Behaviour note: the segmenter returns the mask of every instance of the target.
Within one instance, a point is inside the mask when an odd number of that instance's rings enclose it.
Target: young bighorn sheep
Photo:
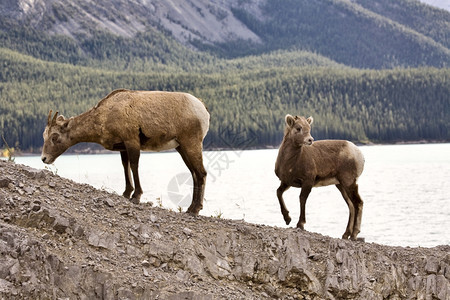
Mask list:
[[[357,180],[364,168],[364,157],[360,150],[353,143],[343,140],[326,140],[313,142],[313,138],[310,133],[311,125],[313,121],[312,117],[307,118],[296,116],[292,116],[288,114],[285,118],[286,125],[283,140],[280,147],[274,171],[282,183],[277,190],[277,195],[285,222],[289,224],[291,219],[282,197],[283,193],[291,186],[301,188],[300,199],[300,206],[301,212],[297,227],[303,229],[306,222],[305,213],[305,207],[308,196],[313,187],[325,186],[335,184],[341,193],[349,208],[349,218],[346,230],[341,238],[355,240],[360,230],[363,202],[358,192]]]
[[[81,142],[92,142],[97,143],[109,150],[120,151],[125,177],[125,189],[123,196],[129,199],[132,192],[134,192],[130,201],[137,204],[143,192],[139,181],[138,168],[140,150],[159,151],[175,148],[179,153],[192,174],[194,183],[193,192],[193,200],[187,212],[197,214],[202,208],[206,177],[206,171],[203,165],[202,151],[204,138],[209,128],[210,115],[202,101],[187,93],[152,91],[134,91],[121,89],[113,91],[92,108],[83,114],[67,119],[56,112],[52,119],[52,110],[48,116],[48,122],[43,134],[44,142],[41,159],[44,163],[49,164],[54,163],[55,159],[70,147]],[[130,167],[133,175],[134,189],[131,180]]]

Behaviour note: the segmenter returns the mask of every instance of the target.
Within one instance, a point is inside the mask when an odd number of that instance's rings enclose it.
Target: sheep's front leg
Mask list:
[[[139,204],[141,196],[143,193],[140,183],[138,171],[138,167],[140,154],[140,149],[137,147],[136,147],[131,146],[127,147],[127,152],[129,160],[131,170],[133,174],[133,179],[135,187],[135,190],[130,200],[132,203]]]
[[[288,226],[291,221],[291,219],[289,215],[289,212],[286,207],[284,201],[282,197],[283,193],[290,187],[282,182],[277,190],[277,198],[278,198],[281,210],[281,212],[286,223]]]
[[[128,199],[130,198],[131,194],[134,190],[131,181],[130,165],[129,161],[127,151],[122,151],[120,152],[122,164],[124,169],[125,181],[125,185],[126,185],[124,193],[123,191],[123,196]]]
[[[313,186],[306,185],[304,184],[301,189],[300,197],[300,216],[299,221],[297,224],[297,228],[304,230],[304,225],[306,222],[306,211],[305,213],[306,203],[307,199],[311,191],[312,187]]]

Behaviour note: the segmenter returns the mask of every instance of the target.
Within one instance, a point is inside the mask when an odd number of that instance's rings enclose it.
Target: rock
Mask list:
[[[339,249],[336,254],[336,261],[338,264],[342,264],[344,261],[344,256],[346,255],[342,249]]]
[[[8,186],[11,182],[11,180],[7,178],[3,177],[0,177],[0,188],[4,188],[8,187]]]
[[[36,212],[40,210],[41,208],[41,202],[37,200],[33,202],[32,205],[31,210],[34,212]]]
[[[213,253],[212,253],[200,245],[196,245],[196,252],[198,256],[202,261],[205,270],[215,279],[221,279],[227,277],[230,273],[231,269],[227,261],[218,257]]]
[[[448,279],[446,278],[442,275],[437,275],[436,278],[436,292],[434,296],[439,299],[443,299],[442,300],[450,298],[450,285]]]
[[[431,257],[427,259],[425,267],[425,271],[429,274],[437,274],[438,272],[438,268],[439,266],[438,262],[435,258]]]
[[[23,172],[28,178],[33,179],[42,179],[46,177],[45,172],[44,170],[38,170],[27,166],[23,166]]]
[[[190,276],[189,272],[185,271],[181,269],[177,271],[176,276],[177,279],[184,282],[188,280]]]
[[[110,250],[114,250],[119,239],[119,238],[118,234],[99,231],[94,230],[89,233],[88,238],[88,242],[91,246],[104,248]]]
[[[198,293],[197,293],[190,291],[186,291],[188,292],[183,292],[172,295],[167,298],[167,300],[210,300],[217,299],[212,295],[206,295]]]
[[[150,220],[153,224],[154,223],[158,221],[158,217],[152,214],[150,216]]]
[[[53,229],[54,228],[56,232],[61,234],[66,232],[66,230],[69,226],[69,220],[63,217],[59,216],[57,216],[53,225]]]
[[[13,286],[14,285],[10,282],[6,280],[0,278],[0,293],[6,293],[11,290],[11,289]]]
[[[192,230],[186,227],[184,228],[183,229],[183,233],[187,235],[189,238],[192,234]]]
[[[107,198],[109,199],[104,199],[103,203],[107,206],[110,207],[114,207],[114,203],[111,199]]]

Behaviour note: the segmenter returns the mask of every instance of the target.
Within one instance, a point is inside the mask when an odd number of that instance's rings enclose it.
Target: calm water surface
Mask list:
[[[422,144],[418,145],[399,145],[365,146],[360,147],[366,158],[365,170],[359,180],[360,194],[364,201],[364,209],[360,236],[366,238],[366,242],[373,242],[390,245],[430,247],[450,243],[450,144]],[[248,222],[285,227],[276,196],[279,181],[274,172],[274,166],[278,150],[247,150],[243,151],[204,151],[204,162],[208,172],[203,215],[235,219],[243,219]],[[143,201],[151,201],[157,205],[176,210],[181,206],[184,210],[190,205],[192,184],[189,172],[178,153],[174,152],[164,153],[142,153],[140,161],[140,172],[141,184],[144,190]],[[59,175],[78,182],[90,184],[96,187],[121,194],[124,188],[123,171],[119,153],[96,155],[62,155],[50,168]],[[348,217],[348,208],[336,187],[331,186],[312,189],[306,206],[306,230],[339,238],[344,233]],[[291,226],[295,226],[299,216],[299,189],[291,188],[283,194],[292,219]],[[38,168],[45,167],[38,156],[16,157],[16,162]]]

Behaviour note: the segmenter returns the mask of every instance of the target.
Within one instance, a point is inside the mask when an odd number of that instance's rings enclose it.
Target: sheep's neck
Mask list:
[[[285,139],[280,147],[280,153],[284,153],[283,154],[287,160],[295,160],[302,151],[303,146],[297,146],[289,139]]]
[[[285,138],[280,146],[276,165],[277,172],[282,172],[280,171],[287,169],[281,165],[283,165],[290,166],[295,165],[302,150],[302,146],[299,147],[294,145],[294,143],[288,139]]]
[[[98,130],[98,126],[95,121],[96,119],[91,110],[73,118],[70,130],[70,135],[73,145],[82,142],[89,142],[98,143],[100,139],[100,131]]]

